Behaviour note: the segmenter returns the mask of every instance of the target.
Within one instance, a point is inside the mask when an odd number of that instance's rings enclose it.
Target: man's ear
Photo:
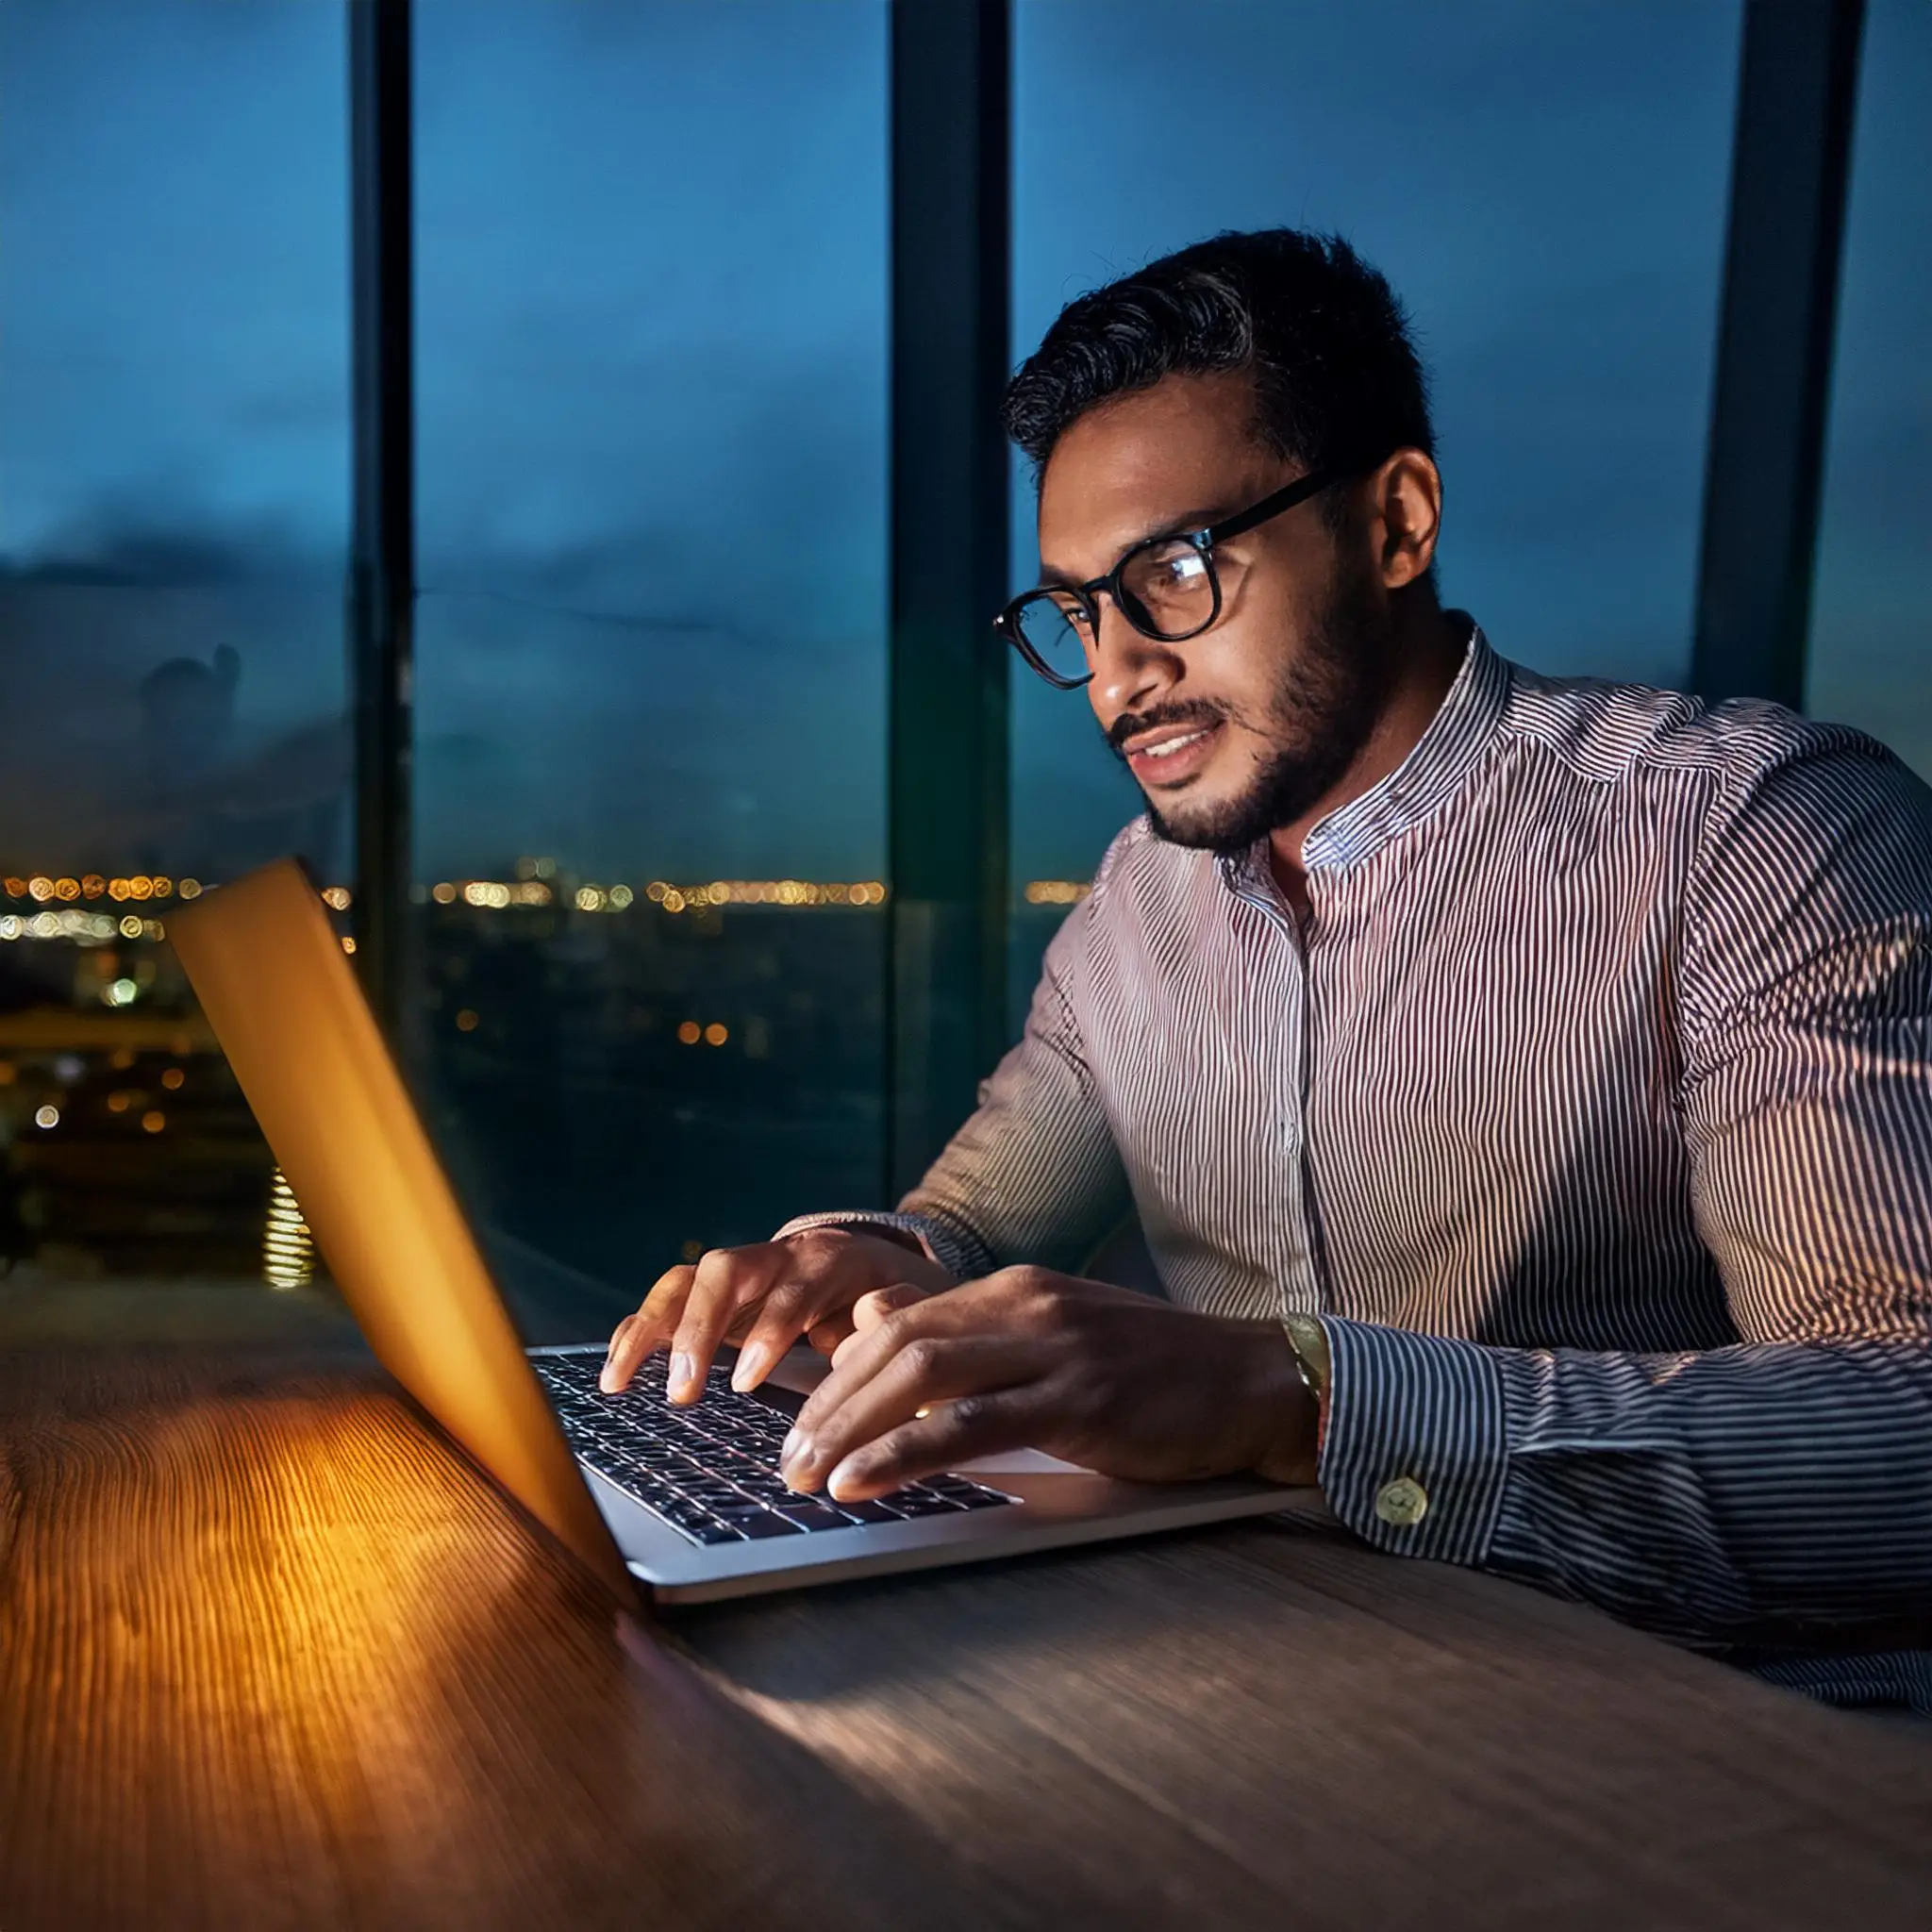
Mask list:
[[[1387,458],[1369,480],[1367,498],[1376,549],[1375,562],[1385,589],[1392,591],[1412,585],[1425,576],[1434,559],[1442,511],[1442,478],[1432,458],[1419,449],[1405,448]]]

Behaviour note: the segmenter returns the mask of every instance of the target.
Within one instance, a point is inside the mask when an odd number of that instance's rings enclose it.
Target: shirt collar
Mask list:
[[[1318,821],[1304,841],[1303,858],[1307,870],[1348,868],[1428,816],[1457,790],[1487,749],[1505,708],[1511,684],[1510,666],[1491,648],[1478,625],[1462,613],[1450,613],[1452,620],[1468,627],[1468,640],[1461,664],[1435,716],[1401,764],[1365,792]],[[1265,838],[1249,850],[1221,859],[1224,881],[1234,891],[1269,873]]]

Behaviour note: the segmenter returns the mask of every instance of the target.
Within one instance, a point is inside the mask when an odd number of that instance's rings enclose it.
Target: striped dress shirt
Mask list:
[[[1130,1208],[1173,1301],[1220,1316],[1319,1316],[1333,1356],[1320,1482],[1341,1521],[1382,1550],[1476,1566],[1569,1595],[1836,1702],[1931,1704],[1932,1383],[1932,793],[1874,741],[1757,701],[1718,705],[1627,684],[1543,677],[1500,658],[1475,627],[1439,714],[1398,771],[1317,824],[1304,845],[1309,914],[1298,922],[1257,848],[1225,859],[1160,841],[1143,818],[1123,832],[1049,949],[1023,1039],[981,1090],[981,1105],[895,1215],[814,1214],[790,1225],[880,1220],[912,1232],[959,1279],[1021,1260],[1073,1270]]]

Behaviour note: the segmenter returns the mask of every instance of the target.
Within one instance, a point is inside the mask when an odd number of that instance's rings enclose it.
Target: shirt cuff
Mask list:
[[[1371,1544],[1389,1552],[1474,1566],[1485,1560],[1501,1507],[1506,1479],[1507,1415],[1503,1375],[1493,1352],[1473,1342],[1324,1316],[1332,1371],[1318,1476],[1328,1505],[1345,1524]]]
[[[881,1210],[815,1212],[796,1217],[783,1224],[771,1238],[775,1241],[816,1228],[830,1227],[861,1231],[868,1227],[883,1227],[914,1237],[924,1255],[950,1274],[956,1284],[991,1272],[991,1259],[977,1244],[929,1216]]]

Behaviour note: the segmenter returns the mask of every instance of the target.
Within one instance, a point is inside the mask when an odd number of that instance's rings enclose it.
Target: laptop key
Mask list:
[[[859,1524],[895,1522],[903,1520],[901,1512],[886,1502],[877,1499],[846,1503],[840,1503],[834,1506],[849,1523]]]
[[[681,1534],[703,1545],[712,1545],[741,1541],[739,1531],[723,1523],[711,1520],[687,1524],[675,1524]]]
[[[773,1512],[759,1511],[753,1515],[732,1518],[732,1524],[746,1540],[758,1540],[775,1536],[803,1533],[798,1525]]]
[[[892,1498],[892,1506],[900,1516],[908,1518],[958,1514],[961,1506],[952,1500],[935,1496],[906,1495]]]
[[[852,1526],[850,1520],[837,1509],[808,1503],[778,1507],[773,1513],[807,1531],[817,1531]]]

